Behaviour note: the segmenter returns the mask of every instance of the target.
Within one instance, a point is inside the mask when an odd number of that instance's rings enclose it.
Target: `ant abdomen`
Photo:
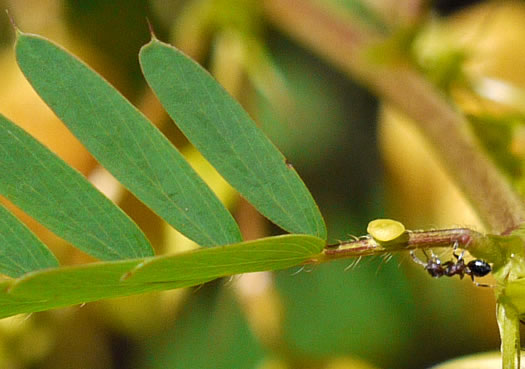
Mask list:
[[[488,275],[492,270],[491,266],[485,261],[483,260],[477,259],[470,261],[467,265],[467,266],[470,271],[472,276],[481,277]]]

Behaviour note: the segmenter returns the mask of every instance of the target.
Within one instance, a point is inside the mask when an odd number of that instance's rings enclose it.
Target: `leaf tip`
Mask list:
[[[151,38],[151,41],[157,40],[157,38],[154,31],[153,27],[148,17],[146,17],[146,21],[148,26]]]
[[[10,14],[8,9],[5,9],[6,14],[15,32],[17,37],[22,34],[22,33],[16,24],[16,23],[13,16]]]

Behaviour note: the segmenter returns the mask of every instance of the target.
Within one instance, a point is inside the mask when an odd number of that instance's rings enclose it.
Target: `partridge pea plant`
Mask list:
[[[379,49],[391,47],[381,41],[379,33],[363,33],[359,39],[335,32],[330,36],[358,56],[346,67],[382,97],[419,121],[424,131],[441,149],[442,155],[490,232],[485,234],[466,228],[409,231],[399,222],[384,219],[370,222],[366,235],[336,244],[328,244],[325,223],[316,203],[295,169],[262,132],[241,106],[202,68],[176,48],[160,41],[155,36],[140,50],[139,59],[145,79],[177,126],[187,138],[231,185],[264,216],[289,234],[243,242],[238,226],[230,213],[174,146],[151,122],[107,82],[76,57],[49,40],[17,30],[15,50],[18,65],[37,93],[90,152],[119,182],[166,222],[199,245],[199,249],[172,255],[155,255],[149,241],[133,221],[80,174],[10,120],[0,115],[0,194],[62,238],[100,261],[76,266],[61,266],[48,248],[24,225],[5,208],[0,205],[0,273],[10,277],[0,282],[0,318],[108,298],[199,285],[224,276],[328,262],[332,260],[443,247],[461,249],[488,264],[496,282],[497,316],[502,340],[503,368],[519,368],[519,318],[525,314],[525,226],[525,205],[510,184],[481,152],[470,135],[461,127],[465,119],[455,112],[415,70],[397,63],[378,62],[374,57]],[[278,19],[292,2],[288,0],[269,5],[269,14]],[[408,99],[391,88],[400,85],[418,99]],[[309,19],[307,12],[303,22],[323,22],[318,19]],[[336,55],[330,55],[336,63],[342,63]],[[470,171],[463,170],[468,162]]]

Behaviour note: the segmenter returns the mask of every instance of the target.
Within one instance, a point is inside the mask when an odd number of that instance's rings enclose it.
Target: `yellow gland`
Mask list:
[[[367,231],[376,241],[381,242],[390,242],[395,240],[405,234],[405,226],[401,223],[397,221],[389,219],[377,219],[372,221],[368,223]]]

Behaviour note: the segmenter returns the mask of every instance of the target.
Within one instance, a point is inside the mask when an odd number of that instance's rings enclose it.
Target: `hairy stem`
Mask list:
[[[370,50],[377,47],[385,38],[363,23],[348,17],[342,18],[310,0],[265,0],[264,4],[267,17],[286,32],[317,52],[340,69],[365,85],[377,95],[413,119],[430,142],[451,176],[467,197],[490,232],[501,233],[517,227],[525,218],[525,207],[520,198],[500,172],[482,152],[469,130],[465,117],[455,109],[445,97],[410,63],[404,63],[374,60],[370,55]]]
[[[399,242],[385,243],[378,242],[370,236],[366,236],[355,240],[347,241],[332,245],[327,245],[324,250],[321,258],[315,261],[322,262],[335,259],[374,255],[417,249],[435,248],[442,247],[450,247],[456,244],[460,247],[471,251],[476,249],[478,245],[482,244],[485,238],[483,234],[467,228],[457,228],[455,229],[447,229],[424,231],[406,231],[406,237]]]

